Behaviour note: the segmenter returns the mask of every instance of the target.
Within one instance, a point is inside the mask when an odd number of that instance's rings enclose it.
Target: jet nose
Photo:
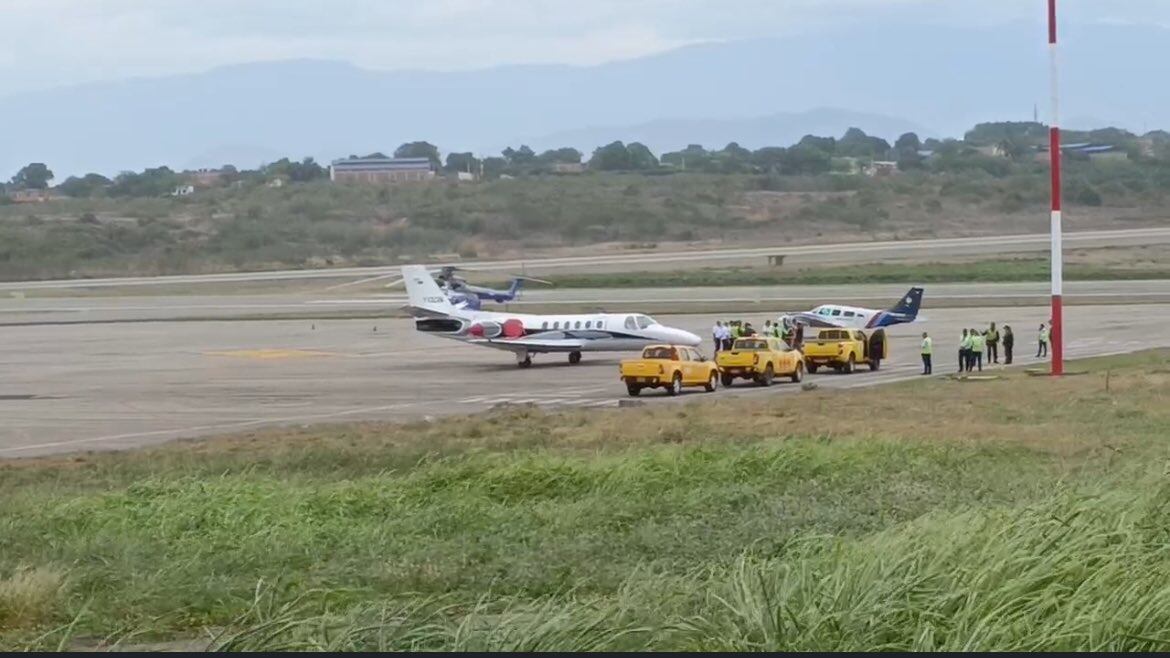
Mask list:
[[[690,332],[676,328],[674,331],[675,336],[674,343],[689,346],[698,346],[702,342],[700,337]]]

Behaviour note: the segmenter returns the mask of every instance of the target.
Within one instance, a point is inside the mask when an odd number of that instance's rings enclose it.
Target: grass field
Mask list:
[[[180,639],[204,646],[241,649],[782,650],[1117,650],[1170,649],[1170,488],[1166,480],[1170,426],[1170,352],[1156,352],[1077,363],[1088,374],[1053,380],[1014,372],[995,382],[920,381],[874,389],[586,412],[547,413],[522,407],[481,416],[402,425],[362,424],[269,431],[132,452],[6,462],[0,472],[0,647],[83,648],[116,641],[126,645]]]

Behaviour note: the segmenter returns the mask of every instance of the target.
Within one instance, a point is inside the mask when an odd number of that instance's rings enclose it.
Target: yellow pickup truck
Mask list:
[[[684,346],[662,345],[653,345],[645,348],[640,358],[623,360],[620,364],[620,374],[630,396],[637,396],[644,388],[665,388],[668,395],[675,396],[686,386],[703,386],[709,393],[716,389],[718,378],[718,370],[715,363],[707,359],[695,348]]]
[[[857,329],[833,328],[821,328],[811,340],[806,338],[802,348],[809,373],[816,373],[821,366],[827,366],[844,373],[853,373],[859,364],[866,363],[871,370],[878,370],[882,361],[888,357],[888,342],[884,329],[874,329],[868,336],[864,331]]]
[[[737,378],[750,379],[762,386],[771,386],[775,377],[782,376],[790,378],[794,382],[801,382],[805,368],[803,356],[799,350],[791,349],[782,339],[771,337],[749,337],[737,339],[733,344],[732,349],[718,352],[716,359],[723,385],[730,386]]]

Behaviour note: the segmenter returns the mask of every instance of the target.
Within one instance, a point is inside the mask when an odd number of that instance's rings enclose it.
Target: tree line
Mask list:
[[[1048,126],[1035,122],[992,122],[975,125],[961,140],[920,139],[913,131],[901,135],[893,143],[851,127],[840,138],[808,135],[789,147],[767,146],[751,150],[732,142],[716,150],[696,144],[657,156],[641,142],[616,141],[597,147],[586,161],[583,153],[572,146],[538,152],[526,145],[505,148],[498,156],[480,157],[471,152],[449,152],[443,160],[439,147],[426,141],[402,143],[391,155],[396,158],[426,158],[434,170],[451,174],[463,172],[492,179],[508,176],[537,175],[561,170],[560,164],[596,171],[657,173],[694,172],[729,174],[817,175],[843,169],[855,170],[858,161],[892,161],[901,170],[927,169],[950,171],[981,169],[993,175],[1005,175],[1012,170],[1012,163],[1027,160],[1047,142]],[[163,165],[140,172],[123,171],[112,179],[97,173],[69,177],[52,189],[69,197],[145,197],[166,195],[189,180],[190,172],[177,172]],[[1090,131],[1065,131],[1064,143],[1079,141],[1116,146],[1135,160],[1148,159],[1170,161],[1170,133],[1156,130],[1141,136],[1113,127]],[[299,161],[286,158],[249,170],[226,165],[218,169],[218,185],[259,184],[279,178],[294,184],[326,178],[329,170],[308,156]],[[10,178],[11,189],[48,190],[55,176],[46,163],[30,163]],[[377,152],[349,158],[386,158],[385,153]],[[988,157],[986,147],[993,147],[999,157]]]

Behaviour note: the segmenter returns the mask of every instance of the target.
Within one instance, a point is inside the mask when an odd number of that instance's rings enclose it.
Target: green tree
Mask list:
[[[464,152],[462,153],[449,153],[446,159],[446,170],[452,172],[462,172],[479,173],[480,161],[470,152]]]
[[[148,197],[161,196],[171,193],[182,181],[181,177],[165,166],[145,169],[141,174],[133,172],[124,172],[116,177],[109,189],[109,194],[113,196],[132,197]]]
[[[787,153],[787,149],[780,147],[763,147],[752,153],[752,161],[754,165],[765,171],[774,171],[778,172],[783,170],[785,164]]]
[[[96,191],[104,189],[110,185],[112,181],[102,175],[95,173],[90,173],[82,177],[71,176],[63,182],[57,186],[57,190],[69,197],[80,198],[93,196]]]
[[[564,147],[553,150],[547,150],[540,154],[537,159],[542,163],[548,164],[559,163],[580,163],[583,155],[579,150],[571,147]]]
[[[416,142],[405,143],[399,146],[394,152],[394,157],[399,158],[427,158],[431,163],[432,167],[437,168],[441,167],[441,161],[439,151],[437,147],[425,141],[414,141]]]
[[[11,181],[17,188],[36,189],[46,189],[54,176],[53,172],[43,163],[30,163],[18,171]]]
[[[605,171],[618,171],[631,169],[630,154],[625,144],[621,141],[615,141],[607,145],[596,148],[589,162],[589,168]]]
[[[810,148],[819,150],[830,156],[837,154],[837,140],[832,137],[820,137],[812,135],[805,135],[796,146],[804,148]]]
[[[900,153],[907,151],[918,151],[923,147],[918,136],[913,132],[907,132],[898,137],[893,147]]]
[[[639,142],[633,142],[626,147],[629,157],[629,168],[635,170],[648,170],[658,168],[659,164],[657,157],[652,153],[648,147]]]

